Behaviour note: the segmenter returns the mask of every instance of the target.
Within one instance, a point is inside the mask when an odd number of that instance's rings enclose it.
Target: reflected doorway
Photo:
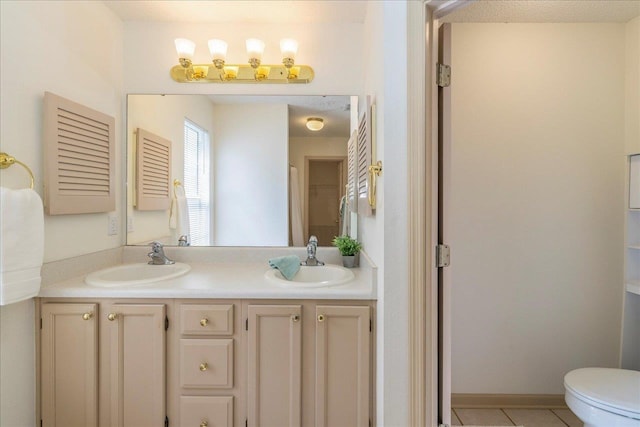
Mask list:
[[[347,157],[306,157],[305,198],[305,242],[312,235],[318,237],[318,246],[330,246],[334,237],[340,235],[341,224],[340,219],[340,209],[341,199],[345,194]]]

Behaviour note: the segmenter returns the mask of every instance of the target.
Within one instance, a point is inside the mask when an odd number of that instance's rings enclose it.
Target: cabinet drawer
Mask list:
[[[180,383],[182,388],[193,388],[197,389],[210,388],[233,388],[233,339],[180,339]]]
[[[225,305],[218,304],[214,305],[192,304],[183,304],[180,308],[180,332],[184,335],[233,335],[233,304]]]
[[[233,397],[229,396],[182,396],[180,399],[180,421],[179,425],[182,427],[233,427]]]

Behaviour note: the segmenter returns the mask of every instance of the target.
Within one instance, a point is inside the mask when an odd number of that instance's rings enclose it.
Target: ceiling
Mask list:
[[[566,23],[613,22],[624,23],[640,15],[640,0],[479,0],[475,1],[467,1],[468,5],[458,9],[443,18],[441,22],[514,23]],[[451,3],[446,1],[431,2],[437,7],[444,6]]]
[[[364,23],[366,14],[367,0],[257,0],[253,1],[241,0],[189,1],[163,0],[103,0],[105,4],[124,21],[182,22],[189,23],[233,23],[237,22],[259,24],[312,23]]]
[[[214,104],[287,104],[289,108],[289,137],[341,137],[348,141],[350,133],[350,96],[262,96],[240,95],[212,95],[211,98]],[[306,120],[310,117],[321,117],[324,121],[324,127],[321,131],[313,132],[306,128]]]

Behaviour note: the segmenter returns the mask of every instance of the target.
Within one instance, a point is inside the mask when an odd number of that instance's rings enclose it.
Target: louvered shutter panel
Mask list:
[[[358,167],[358,172],[357,176],[358,188],[357,194],[358,202],[358,213],[365,216],[371,216],[373,212],[369,202],[369,197],[370,185],[368,167],[372,164],[371,129],[371,119],[370,110],[368,107],[359,123],[358,130],[358,142],[357,147],[358,159],[357,163]]]
[[[45,91],[44,104],[44,130],[43,134],[45,187],[44,198],[46,212],[50,215],[107,212],[115,210],[115,118]]]
[[[136,209],[141,210],[166,210],[170,208],[171,192],[170,178],[171,174],[171,141],[154,134],[143,129],[138,128],[136,132],[137,136],[136,155]]]
[[[348,142],[347,150],[348,154],[347,187],[347,198],[350,212],[357,213],[357,187],[358,183],[357,179],[358,171],[358,155],[357,151],[358,143],[358,134],[357,130],[354,130]]]

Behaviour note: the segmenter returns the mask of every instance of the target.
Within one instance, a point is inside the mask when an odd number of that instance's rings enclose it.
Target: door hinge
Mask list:
[[[245,427],[248,427],[248,419],[245,419]]]
[[[436,78],[436,82],[439,87],[449,87],[451,83],[451,67],[445,64],[437,63]]]
[[[436,246],[436,264],[437,268],[447,267],[450,266],[450,248],[448,245],[440,244]]]
[[[43,421],[41,418],[40,423],[40,427],[44,426],[43,425]]]
[[[245,330],[248,331],[248,325],[249,327],[248,321],[248,317],[245,321]]]
[[[165,316],[165,331],[169,329],[169,321],[168,316]]]
[[[370,322],[370,329],[369,327],[371,333],[372,331],[372,321],[371,318],[369,324]]]
[[[165,418],[164,425],[165,427],[169,427],[169,420],[167,415]]]
[[[44,328],[43,327],[43,320],[44,319],[40,318],[40,329]]]

